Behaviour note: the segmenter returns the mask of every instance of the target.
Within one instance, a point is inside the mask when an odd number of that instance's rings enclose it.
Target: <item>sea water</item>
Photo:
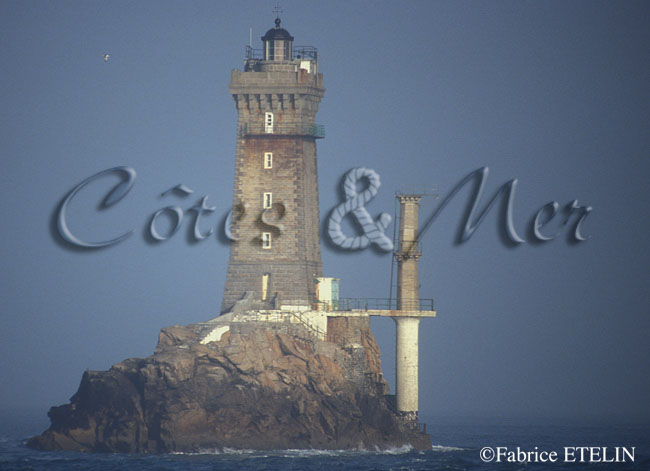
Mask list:
[[[363,449],[340,451],[306,450],[283,450],[269,451],[224,449],[218,450],[202,450],[196,453],[177,453],[157,455],[95,454],[68,452],[44,452],[32,450],[25,446],[26,439],[43,431],[49,425],[43,411],[0,412],[0,471],[50,470],[57,471],[82,470],[115,471],[119,470],[170,471],[253,470],[286,471],[334,470],[338,471],[407,470],[549,470],[650,470],[650,425],[581,425],[566,423],[457,419],[430,419],[428,425],[433,444],[431,450],[419,451],[406,446],[383,451]],[[600,462],[580,462],[580,454],[573,452],[573,461],[566,461],[564,449],[568,448],[593,447]],[[615,448],[633,450],[634,462],[624,455],[625,462],[602,462],[606,460],[616,459]],[[514,452],[515,462],[508,462],[505,455],[499,461],[483,451],[486,447],[502,453]],[[558,460],[541,462],[539,458],[548,457],[551,452],[557,452]],[[602,450],[605,446],[608,452],[604,457]]]

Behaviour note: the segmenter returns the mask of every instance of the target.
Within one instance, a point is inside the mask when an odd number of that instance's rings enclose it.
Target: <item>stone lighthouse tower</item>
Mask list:
[[[316,147],[316,139],[324,137],[323,127],[315,124],[315,116],[324,93],[322,74],[318,73],[316,48],[294,46],[292,37],[277,18],[274,26],[262,38],[262,51],[247,47],[244,70],[232,70],[230,88],[238,114],[231,246],[226,283],[221,312],[228,312],[241,299],[252,308],[279,308],[283,306],[310,306],[314,299],[315,277],[323,276],[320,247]]]

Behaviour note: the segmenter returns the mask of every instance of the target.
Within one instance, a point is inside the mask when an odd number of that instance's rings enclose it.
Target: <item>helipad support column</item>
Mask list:
[[[418,245],[418,210],[421,198],[420,194],[396,194],[400,204],[400,222],[398,248],[395,254],[398,266],[397,308],[403,315],[393,317],[396,323],[396,403],[398,412],[408,419],[417,421],[418,403],[418,331],[420,318],[415,316],[408,316],[408,311],[420,311],[418,266],[418,262],[421,255]]]
[[[421,254],[418,245],[418,212],[421,196],[414,194],[397,194],[397,198],[400,203],[400,223],[398,247],[394,255],[398,263],[397,306],[398,310],[416,311],[420,310],[419,299],[419,287],[418,264]]]
[[[416,317],[401,317],[395,316],[393,318],[396,324],[396,400],[397,410],[407,418],[417,420],[418,403],[418,334],[420,318]]]

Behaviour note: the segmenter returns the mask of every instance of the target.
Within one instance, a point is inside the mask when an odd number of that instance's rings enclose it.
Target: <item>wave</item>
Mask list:
[[[178,451],[168,453],[171,455],[183,455],[188,456],[211,455],[251,455],[264,452],[262,450],[244,449],[224,448],[220,449],[216,448],[206,448],[191,452],[182,452]]]
[[[385,455],[398,455],[412,452],[414,449],[411,445],[407,444],[402,446],[385,449],[381,449],[377,447],[371,450],[366,448],[361,445],[355,449],[340,449],[336,450],[320,449],[302,449],[268,450],[240,449],[230,448],[214,449],[210,448],[206,449],[202,449],[192,452],[171,452],[170,455],[198,456],[203,455],[245,455],[256,458],[276,457],[295,458],[325,456],[342,456],[346,455],[350,456],[362,454]],[[451,450],[454,448],[448,447],[440,447]]]
[[[468,449],[463,448],[450,446],[436,445],[432,445],[432,451],[443,452],[460,451],[464,451]]]
[[[410,444],[406,444],[399,447],[391,448],[383,450],[376,450],[375,453],[380,454],[385,454],[396,455],[401,454],[408,453],[414,450],[414,449]]]

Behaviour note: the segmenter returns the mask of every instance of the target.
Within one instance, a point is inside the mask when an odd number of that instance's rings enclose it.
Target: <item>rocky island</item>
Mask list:
[[[340,318],[329,328],[327,341],[318,339],[308,325],[301,323],[298,314],[259,311],[254,313],[228,314],[208,322],[163,328],[154,354],[144,359],[126,359],[106,371],[85,371],[77,392],[70,403],[50,409],[51,428],[28,441],[28,446],[44,450],[71,450],[92,452],[159,453],[229,448],[264,449],[316,448],[323,449],[382,449],[406,445],[428,450],[432,445],[429,436],[419,430],[418,424],[400,417],[394,407],[394,396],[387,396],[388,386],[382,375],[379,348],[369,326],[369,317]],[[259,320],[265,316],[276,316],[275,322]]]
[[[400,203],[399,236],[393,255],[397,265],[397,296],[371,302],[367,298],[343,300],[339,295],[339,278],[323,277],[320,242],[316,141],[325,137],[324,127],[314,121],[325,90],[318,66],[318,50],[310,46],[293,46],[293,38],[278,19],[262,38],[262,50],[247,47],[243,70],[232,70],[230,89],[238,115],[233,206],[226,235],[232,240],[220,315],[210,321],[162,329],[154,354],[144,359],[128,359],[113,366],[109,371],[87,371],[70,403],[50,409],[51,428],[27,443],[37,449],[138,453],[159,453],[231,447],[253,449],[315,448],[324,449],[381,449],[406,445],[419,449],[430,449],[431,441],[418,422],[418,327],[421,319],[435,317],[432,299],[419,299],[418,207],[422,194],[395,194]],[[383,233],[391,218],[383,213],[377,224],[367,215],[362,236],[346,237],[341,230],[341,219],[353,209],[349,199],[334,210],[338,218],[329,238],[342,249],[361,248],[381,242],[387,251],[394,246]],[[370,316],[390,317],[396,322],[396,395],[391,397],[381,369],[379,348],[370,329]],[[357,183],[365,178],[375,190],[380,184],[378,173],[359,167],[348,172],[343,185],[348,198],[355,198]]]

